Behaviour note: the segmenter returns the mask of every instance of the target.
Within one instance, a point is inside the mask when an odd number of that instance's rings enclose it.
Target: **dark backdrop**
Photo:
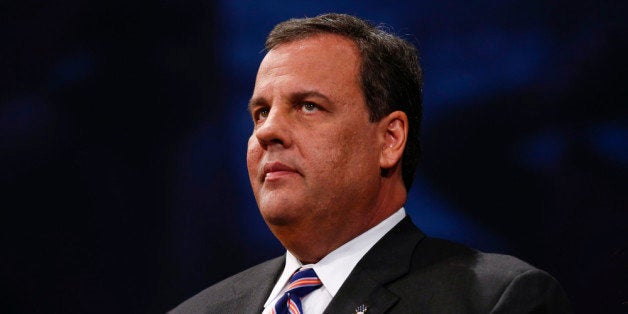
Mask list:
[[[514,254],[551,273],[560,280],[578,312],[626,312],[628,308],[626,177],[628,159],[626,29],[623,14],[627,6],[621,1],[402,1],[393,6],[371,1],[305,4],[286,1],[263,3],[256,1],[68,1],[25,1],[0,4],[0,228],[2,251],[0,255],[1,311],[8,313],[153,313],[166,311],[203,288],[239,270],[283,252],[259,216],[247,181],[244,146],[252,129],[246,109],[266,33],[281,20],[333,11],[357,14],[400,33],[419,47],[425,74],[424,158],[405,209],[428,234],[462,242],[480,249]]]

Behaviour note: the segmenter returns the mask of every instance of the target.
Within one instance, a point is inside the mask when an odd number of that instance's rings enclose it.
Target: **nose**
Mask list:
[[[288,113],[283,111],[279,108],[271,107],[265,120],[254,130],[255,136],[262,147],[266,149],[276,146],[286,148],[291,145],[291,131]]]

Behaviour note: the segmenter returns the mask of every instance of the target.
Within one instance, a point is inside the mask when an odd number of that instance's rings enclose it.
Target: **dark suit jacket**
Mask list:
[[[326,309],[325,313],[355,313],[356,306],[367,305],[367,314],[378,313],[571,313],[569,304],[558,282],[545,272],[511,256],[484,253],[450,242],[425,236],[407,217],[382,238],[363,258],[356,266]],[[171,313],[261,313],[266,300],[283,269],[286,257],[279,257],[248,269],[208,288],[175,308]]]

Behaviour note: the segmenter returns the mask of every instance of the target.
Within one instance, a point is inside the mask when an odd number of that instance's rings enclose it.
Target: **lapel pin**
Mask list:
[[[367,306],[363,304],[363,305],[358,306],[355,310],[355,313],[358,314],[364,314],[367,310]]]

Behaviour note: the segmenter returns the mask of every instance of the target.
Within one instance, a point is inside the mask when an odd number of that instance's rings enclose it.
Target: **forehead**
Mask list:
[[[358,48],[352,40],[338,35],[330,34],[319,34],[313,36],[279,45],[269,51],[260,65],[256,81],[256,90],[264,88],[279,82],[299,84],[302,88],[306,88],[310,85],[320,85],[317,87],[330,87],[343,85],[346,89],[348,83],[357,86],[359,79],[360,58]]]

